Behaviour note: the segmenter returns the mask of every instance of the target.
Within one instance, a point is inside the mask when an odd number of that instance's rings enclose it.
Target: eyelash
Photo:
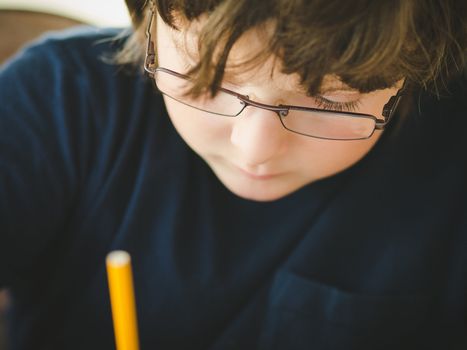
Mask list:
[[[347,102],[338,102],[329,100],[321,96],[317,95],[314,98],[316,102],[318,108],[321,108],[326,110],[339,111],[353,112],[357,110],[360,105],[360,100],[351,101]]]

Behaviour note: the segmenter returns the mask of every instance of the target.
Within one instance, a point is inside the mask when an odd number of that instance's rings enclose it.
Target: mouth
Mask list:
[[[255,180],[267,180],[275,178],[279,176],[280,176],[280,174],[270,173],[255,173],[240,167],[236,166],[235,166],[240,172],[240,173],[248,178]]]

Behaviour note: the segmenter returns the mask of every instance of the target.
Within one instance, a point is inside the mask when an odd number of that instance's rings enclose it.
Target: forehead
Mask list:
[[[238,39],[230,51],[224,73],[224,80],[230,83],[241,85],[260,84],[278,84],[283,88],[307,94],[307,89],[301,85],[299,74],[283,74],[282,69],[282,63],[278,57],[269,53],[267,45],[273,30],[273,23],[265,23],[264,26],[248,30]],[[199,52],[198,48],[200,33],[206,20],[203,16],[199,19],[191,22],[185,22],[177,18],[175,22],[178,30],[168,26],[159,16],[157,21],[158,27],[157,34],[160,47],[171,50],[176,54],[187,71],[196,65],[199,59]],[[353,92],[357,91],[344,84],[337,76],[325,75],[320,89],[320,93],[339,91]]]

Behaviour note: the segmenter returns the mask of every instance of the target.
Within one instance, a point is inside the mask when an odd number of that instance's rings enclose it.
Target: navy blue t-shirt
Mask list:
[[[119,31],[86,28],[53,35],[24,50],[0,71],[0,285],[9,289],[12,299],[9,320],[11,350],[48,349],[115,349],[105,267],[105,254],[118,248],[132,254],[141,349],[195,349],[213,350],[236,349],[359,349],[467,349],[467,105],[465,80],[456,81],[440,99],[424,94],[414,96],[414,109],[397,133],[392,125],[364,158],[346,170],[306,186],[277,201],[262,203],[242,199],[227,191],[206,164],[180,138],[168,118],[162,98],[154,90],[150,81],[141,73],[102,60],[118,50],[123,40],[111,40]]]

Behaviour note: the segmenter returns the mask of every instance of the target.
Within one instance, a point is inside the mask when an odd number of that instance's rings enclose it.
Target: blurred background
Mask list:
[[[88,24],[103,27],[124,27],[129,26],[131,22],[124,0],[102,0],[98,1],[92,0],[0,0],[0,64],[21,46],[46,31],[53,30],[57,30],[71,26],[81,24]]]
[[[131,22],[124,0],[48,0],[0,0],[0,65],[26,43],[36,38],[45,32],[53,30],[59,30],[73,26],[86,24],[103,27],[128,27]],[[5,331],[5,311],[8,306],[8,292],[0,289],[0,350],[6,350]]]
[[[100,26],[104,26],[121,27],[129,25],[130,21],[124,0],[78,0],[80,1],[72,0],[0,0],[0,9],[6,9],[25,10],[49,13],[70,18],[95,25]]]

